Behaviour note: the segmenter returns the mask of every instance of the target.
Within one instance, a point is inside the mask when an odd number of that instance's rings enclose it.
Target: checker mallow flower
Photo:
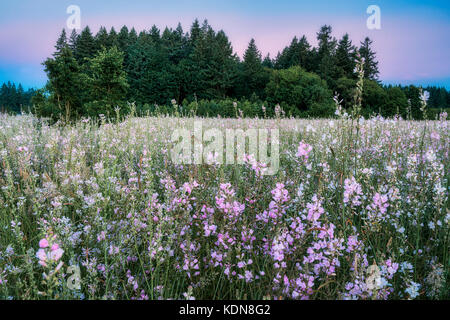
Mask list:
[[[306,163],[306,161],[309,157],[309,154],[312,150],[312,146],[302,141],[301,141],[298,147],[298,149],[296,155],[297,157],[302,158]]]
[[[60,248],[58,244],[54,242],[50,247],[48,240],[44,238],[39,241],[39,245],[40,249],[37,250],[36,256],[39,260],[39,264],[45,267],[49,264],[48,263],[56,262],[60,260],[64,252],[64,250]]]
[[[351,179],[345,179],[344,184],[345,189],[344,192],[344,200],[343,198],[344,203],[350,203],[351,206],[357,206],[361,204],[360,198],[362,195],[362,189],[360,184],[356,181],[354,177],[351,177]]]
[[[49,244],[48,243],[47,239],[43,238],[45,239],[41,239],[39,242],[39,247],[42,248],[47,248]]]

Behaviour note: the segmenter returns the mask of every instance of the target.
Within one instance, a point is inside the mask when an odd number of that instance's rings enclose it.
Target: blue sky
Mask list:
[[[39,87],[45,84],[46,78],[41,62],[52,54],[54,44],[69,16],[65,9],[71,4],[81,7],[81,26],[89,25],[96,32],[101,25],[118,29],[123,25],[135,26],[137,30],[148,29],[155,23],[161,30],[164,26],[175,27],[179,21],[187,31],[195,18],[202,20],[206,18],[215,29],[223,29],[229,37],[235,51],[241,56],[252,36],[263,54],[270,53],[272,57],[290,42],[293,37],[305,34],[312,44],[316,44],[315,35],[322,24],[330,24],[337,39],[347,31],[354,43],[359,43],[366,35],[374,40],[374,48],[380,63],[380,79],[387,83],[450,86],[450,1],[366,1],[362,0],[334,1],[267,0],[187,1],[173,0],[159,1],[151,0],[143,1],[69,0],[19,1],[0,2],[0,82],[11,80],[23,83],[25,87]],[[381,30],[370,30],[366,28],[367,7],[373,4],[381,8]]]

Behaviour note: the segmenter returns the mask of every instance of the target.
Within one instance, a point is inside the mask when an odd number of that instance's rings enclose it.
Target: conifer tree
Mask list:
[[[96,42],[88,26],[86,26],[82,31],[77,40],[76,52],[76,56],[75,56],[77,60],[80,64],[84,64],[86,58],[92,58],[95,54],[97,50],[97,47]]]
[[[123,26],[120,30],[118,35],[117,38],[117,43],[118,47],[122,52],[126,52],[128,50],[129,40],[129,31],[127,27],[125,26]]]
[[[61,51],[64,47],[68,46],[67,36],[66,33],[65,29],[62,29],[61,35],[60,36],[57,41],[55,46],[56,52],[61,52]]]
[[[361,41],[361,45],[359,49],[359,53],[362,59],[364,59],[364,75],[365,79],[373,80],[377,80],[379,72],[378,67],[378,63],[376,60],[376,53],[372,50],[371,46],[373,42],[370,38],[366,37],[362,43]]]
[[[355,73],[354,73],[356,57],[356,48],[353,46],[348,34],[346,33],[339,42],[336,51],[336,62],[338,69],[339,67],[338,73],[339,71],[339,77],[346,77],[350,79],[355,78]]]
[[[233,52],[231,44],[225,34],[222,30],[216,33],[211,27],[205,19],[202,26],[199,38],[196,40],[194,49],[191,55],[191,66],[190,70],[193,76],[193,81],[192,92],[197,94],[197,97],[209,99],[218,98],[224,98],[232,90],[237,74],[237,69],[238,58]]]
[[[114,46],[118,47],[118,35],[114,28],[115,27],[111,27],[108,37],[107,46],[107,48],[112,48]]]
[[[191,27],[188,42],[188,46],[189,54],[192,53],[193,49],[194,48],[196,43],[201,36],[201,31],[202,33],[198,19],[197,20],[196,18]]]
[[[332,30],[331,26],[324,25],[317,34],[318,46],[316,58],[316,71],[319,76],[327,82],[329,86],[333,88],[335,85],[335,80],[338,78],[337,73],[336,61],[335,57],[336,43],[336,39],[331,36]]]
[[[270,69],[274,68],[274,64],[271,58],[270,59],[270,55],[268,52],[267,54],[262,62],[263,67],[270,68]]]
[[[47,84],[47,88],[51,94],[51,99],[57,107],[59,112],[65,119],[67,121],[72,117],[80,113],[81,109],[80,93],[81,89],[81,85],[80,68],[76,60],[73,56],[72,51],[67,47],[63,47],[60,52],[56,54],[54,58],[47,59],[43,64],[49,80]]]
[[[123,68],[123,53],[119,51],[115,46],[110,49],[104,48],[96,55],[88,61],[89,65],[89,73],[87,80],[90,90],[90,96],[92,103],[86,105],[89,114],[96,115],[102,113],[106,115],[113,115],[114,109],[117,106],[122,106],[129,86],[127,82],[126,74]]]
[[[68,42],[68,46],[72,51],[73,54],[76,58],[77,44],[79,35],[77,33],[75,29],[73,29],[69,38]]]
[[[264,69],[262,65],[261,54],[257,47],[254,39],[252,38],[249,43],[248,47],[245,52],[243,58],[243,83],[242,83],[244,90],[244,96],[249,97],[254,93],[260,97],[262,97],[263,92],[265,85],[265,74]]]
[[[101,26],[99,30],[95,37],[95,45],[96,51],[102,50],[104,48],[109,49],[109,36],[107,31],[105,27]]]
[[[298,42],[296,46],[292,49],[293,51],[293,64],[291,65],[298,65],[300,66],[308,72],[313,70],[313,68],[311,58],[311,46],[308,41],[305,35],[303,35]]]
[[[132,45],[136,43],[138,38],[137,32],[136,31],[134,27],[130,30],[128,37],[128,45]]]

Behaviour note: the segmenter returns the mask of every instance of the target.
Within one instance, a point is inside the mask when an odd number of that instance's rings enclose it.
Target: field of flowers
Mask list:
[[[30,115],[0,116],[0,298],[5,299],[449,299],[449,235],[450,217],[448,197],[449,183],[449,122],[443,113],[440,120],[420,122],[378,118],[356,121],[348,119],[318,120],[281,119],[202,119],[204,128],[278,128],[280,140],[280,167],[276,175],[260,175],[264,165],[247,156],[245,165],[177,165],[170,160],[171,134],[175,128],[189,127],[195,118],[161,117],[128,118],[116,122],[83,120],[70,125],[49,124]]]

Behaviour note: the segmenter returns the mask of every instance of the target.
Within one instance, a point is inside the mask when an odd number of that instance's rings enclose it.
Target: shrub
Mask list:
[[[320,77],[312,73],[308,73],[298,66],[295,66],[288,69],[280,70],[274,70],[271,75],[270,80],[266,87],[267,100],[272,104],[283,103],[293,107],[301,112],[308,111],[314,106],[315,109],[319,109],[317,105],[324,105],[319,108],[327,109],[327,106],[332,103],[332,96],[331,92],[328,88],[325,81],[321,80]]]

